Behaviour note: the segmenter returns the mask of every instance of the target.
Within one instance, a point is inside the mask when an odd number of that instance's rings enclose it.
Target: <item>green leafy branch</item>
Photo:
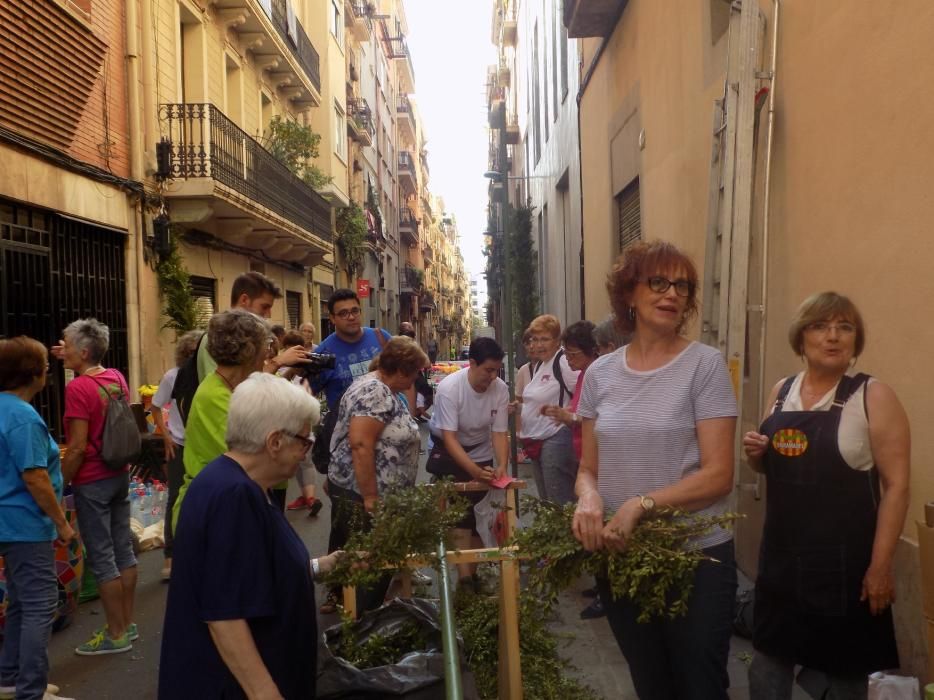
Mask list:
[[[535,516],[532,526],[516,532],[511,544],[518,546],[524,559],[528,557],[528,589],[544,599],[555,600],[559,592],[585,574],[604,576],[608,579],[614,598],[630,598],[640,609],[639,622],[646,622],[655,617],[676,617],[686,613],[696,567],[709,558],[702,551],[692,546],[693,541],[716,527],[729,527],[740,515],[728,512],[718,516],[699,516],[675,510],[661,510],[653,517],[645,519],[635,528],[622,554],[605,550],[588,553],[574,537],[571,528],[575,507],[573,503],[562,507],[527,497],[523,503]]]
[[[190,277],[178,248],[177,237],[178,230],[173,227],[169,240],[169,251],[161,256],[156,265],[159,292],[163,303],[162,315],[166,318],[161,328],[172,329],[177,336],[198,327],[198,312],[190,282]]]
[[[351,201],[349,206],[339,210],[336,215],[336,243],[344,262],[348,275],[352,278],[363,265],[368,231],[365,216],[363,210],[355,201]]]
[[[309,161],[319,157],[319,148],[321,137],[309,127],[292,120],[285,119],[277,115],[271,119],[268,129],[263,139],[264,148],[295,175],[315,190],[320,190],[332,182],[333,178],[324,174],[317,166]]]

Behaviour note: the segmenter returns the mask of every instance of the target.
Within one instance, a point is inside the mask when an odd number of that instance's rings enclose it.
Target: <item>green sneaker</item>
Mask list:
[[[137,625],[136,623],[130,623],[126,629],[126,635],[131,643],[139,639],[139,635]],[[95,636],[105,631],[110,627],[106,624],[100,628],[96,629],[93,633]],[[1,696],[0,700],[4,700]]]
[[[89,641],[77,647],[75,650],[76,655],[90,656],[123,653],[132,650],[132,645],[126,633],[122,636],[116,639],[109,637],[103,629],[102,629],[97,631]]]

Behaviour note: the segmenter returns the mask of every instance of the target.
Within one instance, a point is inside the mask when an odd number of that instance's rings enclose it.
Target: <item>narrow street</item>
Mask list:
[[[157,696],[157,682],[163,615],[168,586],[161,582],[162,550],[155,550],[140,554],[136,607],[140,638],[130,653],[100,657],[82,657],[74,654],[73,649],[88,638],[93,630],[103,624],[100,601],[93,601],[80,606],[74,621],[68,628],[54,635],[50,645],[50,681],[61,686],[63,695],[81,700],[154,700]],[[605,619],[579,620],[578,613],[588,602],[578,593],[589,584],[583,581],[563,595],[559,615],[553,626],[554,631],[564,639],[562,653],[578,670],[577,675],[607,700],[636,700],[625,662],[613,638]],[[329,505],[326,499],[324,508],[316,519],[309,519],[304,511],[288,513],[288,517],[313,556],[326,550]],[[749,641],[734,636],[730,654],[731,699],[747,700],[746,660],[752,651]],[[338,622],[338,615],[319,615],[319,631]],[[520,465],[520,476],[532,482],[528,465]],[[419,481],[426,481],[424,454],[421,459]],[[294,484],[290,487],[289,500],[298,494]],[[423,425],[421,429],[423,440],[427,442],[427,428]],[[795,700],[808,697],[796,689]],[[319,602],[323,602],[322,588],[318,587]]]

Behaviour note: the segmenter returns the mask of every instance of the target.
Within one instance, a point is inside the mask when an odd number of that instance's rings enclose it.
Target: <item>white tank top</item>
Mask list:
[[[869,384],[875,380],[871,377],[844,403],[838,433],[838,447],[845,462],[854,470],[867,471],[875,465],[871,447],[868,420],[865,407],[865,391]],[[800,393],[804,371],[796,376],[783,405],[782,411],[804,411]],[[817,411],[830,410],[837,387],[836,385],[808,410]]]

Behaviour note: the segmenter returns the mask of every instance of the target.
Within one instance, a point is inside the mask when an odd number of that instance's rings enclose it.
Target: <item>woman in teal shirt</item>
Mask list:
[[[8,603],[6,611],[5,636],[0,658],[0,691],[13,691],[16,697],[28,700],[54,697],[47,694],[48,656],[47,650],[58,596],[53,544],[56,539],[65,545],[77,537],[61,508],[63,482],[58,448],[43,420],[28,402],[45,387],[48,368],[47,349],[36,340],[22,336],[0,341],[0,554],[4,559]]]

